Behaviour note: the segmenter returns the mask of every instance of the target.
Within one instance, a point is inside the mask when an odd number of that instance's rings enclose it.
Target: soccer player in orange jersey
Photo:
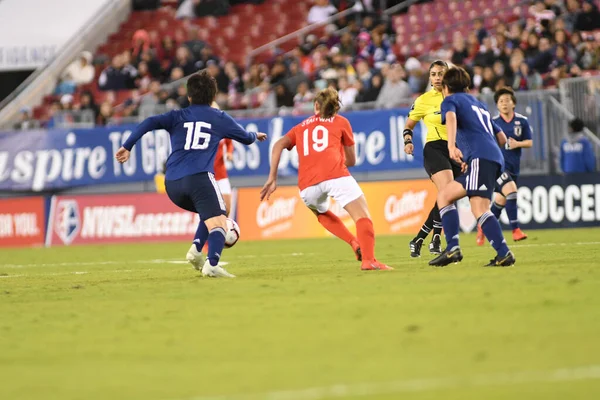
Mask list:
[[[233,156],[233,141],[230,139],[223,139],[219,145],[214,164],[214,174],[216,182],[219,188],[226,206],[227,215],[229,215],[231,208],[231,186],[225,164],[225,160],[231,161]]]
[[[351,245],[358,260],[362,261],[361,270],[388,270],[392,268],[376,260],[374,253],[375,235],[366,200],[359,185],[349,172],[347,167],[355,165],[356,161],[355,146],[352,129],[348,120],[344,117],[337,114],[340,107],[340,100],[336,90],[329,88],[320,92],[315,99],[314,108],[315,115],[305,120],[293,128],[273,146],[269,178],[260,192],[261,200],[268,199],[277,188],[277,171],[282,151],[297,147],[299,160],[298,175],[298,183],[301,198],[317,217],[319,222],[331,233]],[[330,196],[345,209],[354,220],[357,228],[358,241],[338,217],[328,210]]]

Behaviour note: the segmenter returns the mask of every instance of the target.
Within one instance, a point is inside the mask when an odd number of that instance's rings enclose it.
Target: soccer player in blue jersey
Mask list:
[[[190,76],[187,82],[187,92],[190,106],[184,109],[172,111],[148,118],[138,125],[116,154],[116,159],[121,163],[126,162],[135,143],[147,132],[158,129],[163,129],[169,131],[172,151],[166,163],[165,185],[167,193],[172,202],[181,208],[199,214],[201,219],[195,235],[192,247],[193,259],[188,259],[196,269],[201,270],[203,276],[218,277],[236,277],[218,265],[225,242],[227,223],[225,203],[213,175],[214,161],[221,138],[231,138],[248,146],[257,140],[262,141],[266,139],[266,134],[262,133],[247,132],[226,113],[211,107],[217,93],[216,80],[205,71]],[[201,251],[206,241],[208,244],[208,257],[204,263]]]
[[[520,170],[521,149],[533,147],[532,131],[527,118],[523,114],[515,113],[516,99],[513,89],[509,87],[504,87],[495,92],[494,99],[500,114],[492,119],[507,136],[508,140],[502,150],[505,162],[505,170],[497,181],[495,198],[491,207],[492,213],[499,219],[503,209],[505,209],[512,229],[513,241],[519,241],[527,239],[527,235],[520,229],[518,219],[517,196],[517,182]],[[478,226],[477,244],[481,246],[485,240],[481,227]]]
[[[459,215],[453,202],[468,195],[472,211],[486,236],[498,255],[486,266],[509,266],[515,264],[515,258],[507,246],[498,220],[490,211],[490,200],[494,192],[495,184],[504,169],[504,159],[499,146],[505,145],[506,137],[499,127],[494,123],[485,105],[472,96],[466,93],[471,83],[469,76],[463,68],[453,67],[445,73],[442,83],[442,92],[445,97],[441,105],[442,123],[446,123],[448,139],[448,149],[450,157],[461,164],[465,173],[443,188],[438,194],[437,201],[447,242],[447,246],[443,253],[429,262],[429,265],[442,266],[461,261],[463,257],[459,244]]]

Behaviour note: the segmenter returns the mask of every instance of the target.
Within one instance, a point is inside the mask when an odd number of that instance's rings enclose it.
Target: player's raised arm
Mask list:
[[[294,141],[295,137],[294,128],[289,133],[284,136],[273,145],[271,156],[270,170],[268,179],[260,193],[260,199],[261,201],[265,199],[269,200],[271,194],[276,190],[277,184],[277,177],[278,167],[283,150],[286,149],[291,150],[295,145]]]
[[[143,135],[152,130],[161,129],[169,130],[172,126],[173,122],[173,112],[171,111],[164,114],[153,116],[146,119],[141,123],[135,127],[132,133],[121,147],[116,154],[116,159],[121,163],[125,162],[129,159],[132,148]]]
[[[249,145],[253,143],[257,140],[262,141],[266,140],[267,136],[265,133],[255,132],[248,132],[244,129],[230,116],[226,113],[222,111],[222,117],[221,122],[223,125],[223,131],[227,132],[226,137],[237,141],[244,144]]]

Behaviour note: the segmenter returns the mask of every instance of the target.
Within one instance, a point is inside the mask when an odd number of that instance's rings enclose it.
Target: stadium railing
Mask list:
[[[583,120],[588,128],[597,135],[600,135],[600,76],[592,76],[588,77],[581,77],[564,79],[559,82],[559,86],[561,103],[569,112]]]
[[[106,39],[111,32],[116,31],[120,24],[128,17],[131,5],[129,0],[108,0],[106,5],[101,12],[95,15],[86,23],[84,28],[74,34],[52,60],[44,67],[40,68],[33,73],[6,98],[0,104],[0,126],[11,126],[17,118],[18,113],[23,107],[39,103],[43,97],[54,90],[58,78],[62,72],[82,51],[94,49]]]
[[[569,134],[569,122],[576,116],[554,97],[549,97],[548,102],[548,115],[547,136],[550,146],[551,153],[553,157],[553,172],[562,173],[560,166],[560,162],[559,158],[561,141]],[[583,132],[593,145],[596,158],[596,171],[600,171],[600,140],[589,128],[585,127]]]

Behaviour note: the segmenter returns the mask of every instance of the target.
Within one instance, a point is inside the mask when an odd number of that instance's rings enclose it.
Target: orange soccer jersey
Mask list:
[[[305,120],[290,130],[286,136],[293,142],[288,151],[296,145],[299,159],[298,176],[298,185],[301,190],[327,180],[338,178],[350,175],[345,163],[344,147],[354,145],[353,131],[349,122],[345,117],[338,115],[331,118],[322,118],[316,115]]]
[[[225,147],[225,151],[228,153],[233,153],[233,144],[232,139],[223,139],[219,144],[214,164],[214,170],[215,180],[219,180],[223,179],[228,178],[227,169],[226,171],[224,152],[223,148]]]

